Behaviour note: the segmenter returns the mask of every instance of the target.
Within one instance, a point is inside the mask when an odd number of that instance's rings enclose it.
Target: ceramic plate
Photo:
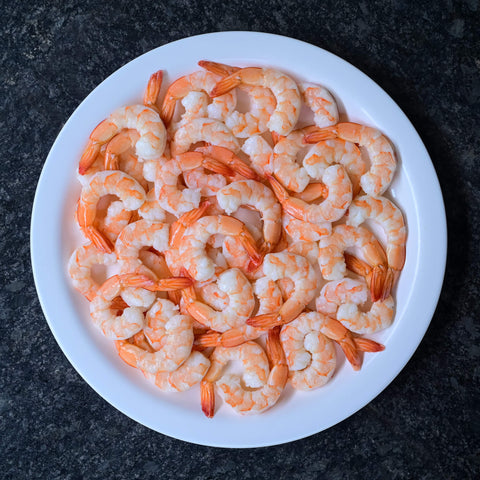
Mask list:
[[[405,365],[421,341],[436,307],[443,279],[446,255],[446,224],[442,196],[434,169],[425,147],[411,123],[390,97],[368,77],[348,63],[320,48],[287,37],[251,32],[220,32],[183,39],[148,52],[118,70],[95,89],[74,112],[58,136],[45,163],[38,185],[33,209],[31,231],[31,254],[36,287],[46,319],[58,343],[71,363],[88,384],[117,409],[138,422],[154,430],[179,439],[205,445],[227,447],[257,447],[285,443],[317,433],[343,420],[367,404],[389,384]],[[117,107],[142,101],[143,92],[150,74],[159,69],[165,70],[165,83],[197,69],[196,64],[201,58],[237,65],[257,65],[277,67],[297,79],[320,83],[328,88],[337,99],[342,118],[378,127],[391,139],[398,156],[399,166],[389,194],[404,212],[408,229],[407,260],[396,289],[397,313],[392,327],[372,337],[386,345],[385,352],[365,355],[362,371],[354,372],[344,360],[340,361],[334,377],[325,387],[309,393],[295,392],[288,388],[275,407],[261,415],[241,417],[235,414],[228,405],[221,403],[214,419],[207,419],[199,408],[199,387],[182,394],[165,394],[147,382],[138,370],[129,367],[119,359],[112,342],[102,337],[90,321],[87,302],[72,288],[66,269],[68,258],[77,244],[72,233],[73,216],[80,189],[74,174],[81,154],[91,130]]]

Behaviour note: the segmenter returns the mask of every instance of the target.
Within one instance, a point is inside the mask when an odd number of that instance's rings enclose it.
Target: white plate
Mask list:
[[[132,61],[111,75],[88,96],[72,115],[58,136],[45,163],[38,185],[32,214],[31,237],[32,266],[39,298],[50,328],[66,356],[82,377],[104,398],[123,413],[154,430],[179,439],[205,445],[227,447],[254,447],[281,444],[317,433],[343,420],[367,404],[389,384],[405,365],[421,341],[436,307],[443,279],[446,256],[446,223],[442,197],[437,178],[426,149],[412,125],[400,109],[380,87],[353,66],[320,48],[282,36],[249,32],[222,32],[188,38],[160,47]],[[399,166],[390,194],[403,210],[408,226],[407,260],[396,291],[397,310],[394,326],[374,337],[386,345],[385,352],[366,355],[362,371],[354,372],[343,360],[332,380],[324,388],[308,393],[287,391],[275,407],[261,415],[242,417],[233,413],[227,405],[221,405],[213,419],[207,419],[200,410],[198,388],[183,394],[165,394],[145,381],[142,375],[122,362],[117,355],[112,342],[105,339],[94,329],[89,318],[87,303],[72,287],[66,272],[67,260],[74,246],[70,228],[80,188],[75,179],[75,171],[81,152],[92,129],[117,107],[140,102],[149,75],[158,69],[166,71],[166,83],[196,69],[196,62],[202,58],[233,64],[273,66],[291,74],[294,78],[324,84],[339,101],[339,108],[352,120],[376,126],[390,138],[398,152]]]

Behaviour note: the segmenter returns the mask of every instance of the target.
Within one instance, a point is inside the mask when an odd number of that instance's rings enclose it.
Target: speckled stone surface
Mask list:
[[[371,479],[480,479],[479,362],[480,177],[478,169],[480,104],[480,6],[478,0],[433,2],[382,1],[336,2],[255,1],[207,2],[185,1],[41,2],[0,1],[2,16],[0,24],[0,96],[2,111],[0,118],[0,231],[1,261],[0,280],[0,478],[83,479],[178,478]],[[37,299],[29,258],[29,224],[36,183],[49,149],[66,120],[86,95],[108,75],[139,55],[165,43],[191,35],[220,30],[255,30],[287,35],[323,47],[355,65],[379,83],[405,111],[427,146],[443,189],[449,226],[449,251],[445,281],[439,305],[424,340],[404,370],[374,401],[350,418],[320,434],[287,445],[253,450],[227,450],[190,445],[148,430],[111,407],[88,386],[67,361],[50,332]]]

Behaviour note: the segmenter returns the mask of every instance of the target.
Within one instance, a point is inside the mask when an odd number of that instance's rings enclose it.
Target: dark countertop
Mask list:
[[[435,2],[376,1],[344,2],[316,2],[274,1],[209,2],[181,1],[155,2],[48,2],[44,0],[36,2],[2,2],[0,84],[2,108],[0,147],[2,161],[0,190],[1,244],[0,335],[0,478],[76,479],[81,478],[248,478],[471,479],[480,477],[479,432],[479,282],[480,254],[479,173],[480,21],[478,0]],[[30,214],[37,181],[46,156],[61,127],[84,97],[108,75],[139,55],[165,43],[191,35],[220,30],[258,30],[299,38],[335,53],[365,72],[390,94],[409,117],[427,146],[444,191],[449,231],[449,250],[445,281],[439,304],[424,340],[404,370],[374,401],[350,418],[324,432],[290,444],[254,450],[227,450],[190,445],[151,431],[119,413],[91,389],[74,370],[54,340],[38,302],[30,266],[29,247]]]

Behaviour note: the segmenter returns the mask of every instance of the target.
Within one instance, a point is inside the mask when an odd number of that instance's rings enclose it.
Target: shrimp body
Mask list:
[[[293,253],[304,257],[314,266],[318,261],[318,257],[319,249],[318,242],[312,241],[299,241],[295,242],[288,246],[287,250],[289,253]]]
[[[299,86],[303,99],[307,105],[314,113],[314,122],[317,127],[325,127],[335,125],[338,121],[338,111],[336,103],[330,92],[324,87],[320,85],[309,83],[300,83]]]
[[[273,177],[269,177],[270,184],[281,204],[286,212],[300,220],[311,223],[318,223],[333,222],[340,219],[344,215],[352,200],[352,184],[344,168],[340,165],[332,165],[325,170],[322,180],[327,188],[328,194],[326,198],[319,204],[310,204],[300,199],[289,195],[280,182],[276,181]]]
[[[368,289],[365,281],[361,280],[361,281],[349,278],[344,278],[328,282],[325,284],[316,300],[316,310],[327,315],[335,315],[339,306],[345,303],[360,305],[366,303],[368,296]]]
[[[112,250],[111,243],[94,225],[97,208],[97,204],[100,198],[106,195],[116,195],[123,204],[124,208],[129,211],[139,209],[147,198],[144,190],[136,180],[130,176],[120,171],[102,171],[94,175],[87,186],[83,188],[77,209],[77,221],[83,233],[100,249],[110,254]]]
[[[165,210],[161,207],[159,202],[156,197],[154,187],[147,194],[145,203],[138,209],[138,213],[143,219],[148,220],[154,222],[163,222],[165,219]]]
[[[259,135],[255,135],[247,139],[243,144],[241,148],[243,152],[249,156],[253,168],[259,175],[263,176],[267,174],[273,174],[273,149],[264,138]]]
[[[124,208],[124,205],[122,201],[112,201],[106,209],[101,209],[97,204],[96,218],[95,216],[94,227],[106,237],[110,242],[114,243],[120,233],[129,223],[132,216],[132,212]]]
[[[286,135],[291,132],[298,120],[301,108],[301,98],[296,82],[283,73],[273,69],[266,68],[246,67],[237,71],[219,81],[210,94],[213,97],[221,95],[242,84],[252,86],[258,86],[269,88],[275,97],[276,101],[275,109],[271,115],[267,125],[268,129],[282,135]]]
[[[183,172],[183,177],[186,185],[189,189],[198,190],[200,191],[201,196],[209,196],[216,195],[220,189],[227,185],[227,180],[222,174],[207,174],[202,167]]]
[[[171,149],[172,155],[178,155],[188,151],[191,145],[203,141],[215,145],[223,147],[235,153],[239,152],[239,146],[238,141],[227,126],[218,120],[206,118],[196,118],[184,124],[176,131],[172,142]]]
[[[280,337],[290,372],[289,377],[291,383],[294,388],[302,390],[311,390],[323,386],[333,375],[336,365],[336,356],[334,343],[320,332],[322,325],[322,318],[315,312],[300,314],[294,321],[282,327]]]
[[[354,143],[339,139],[331,139],[319,142],[311,147],[305,156],[303,162],[303,166],[310,177],[317,180],[321,180],[326,170],[330,165],[337,164],[341,164],[346,170],[352,183],[354,197],[360,190],[360,179],[367,169],[365,161],[362,158],[360,150]]]
[[[325,222],[317,224],[303,221],[296,218],[285,212],[283,212],[282,219],[282,226],[294,242],[316,242],[324,236],[330,235],[332,230],[331,222]]]
[[[347,328],[351,331],[360,334],[371,334],[386,329],[392,324],[394,315],[394,301],[392,296],[388,296],[385,300],[381,300],[374,302],[368,312],[361,312],[356,304],[351,302],[340,305],[337,312],[337,319]]]
[[[78,247],[72,254],[69,260],[68,267],[68,271],[71,278],[73,286],[80,292],[90,301],[94,298],[100,286],[93,280],[91,274],[91,268],[95,265],[112,265],[116,262],[116,258],[115,254],[108,254],[100,252],[92,243],[87,245]]]
[[[275,196],[269,188],[262,184],[253,180],[243,180],[234,182],[223,188],[217,194],[217,199],[220,206],[228,214],[235,212],[242,205],[246,205],[260,212],[263,222],[264,245],[261,249],[265,252],[271,251],[278,241],[281,233],[281,207]]]

